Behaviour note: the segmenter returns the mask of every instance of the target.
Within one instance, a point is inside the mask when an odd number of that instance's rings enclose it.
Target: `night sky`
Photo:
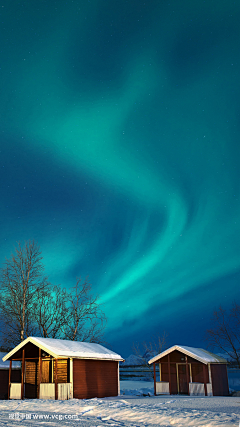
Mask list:
[[[232,0],[174,0],[47,0],[29,1],[3,0],[0,4],[1,39],[0,100],[0,186],[1,226],[0,263],[13,252],[16,242],[36,239],[42,250],[46,273],[52,283],[69,287],[74,285],[78,276],[88,276],[95,293],[100,295],[108,321],[105,338],[111,348],[126,357],[130,354],[133,341],[149,340],[154,334],[168,333],[168,345],[204,346],[203,337],[212,313],[221,304],[227,309],[233,300],[240,302],[240,204],[239,195],[240,173],[240,3]]]

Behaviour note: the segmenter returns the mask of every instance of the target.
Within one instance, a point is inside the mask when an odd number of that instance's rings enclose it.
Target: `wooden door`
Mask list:
[[[42,369],[41,382],[44,383],[50,383],[51,376],[50,367],[50,360],[42,360]]]
[[[38,369],[38,361],[32,360],[34,361],[28,360],[26,361],[25,370],[25,397],[28,398],[37,398],[37,394],[38,374],[39,374]]]
[[[178,393],[181,394],[188,394],[188,390],[187,375],[187,370],[188,368],[188,378],[190,378],[189,367],[189,365],[183,364],[178,364]],[[186,368],[187,366],[187,369]]]

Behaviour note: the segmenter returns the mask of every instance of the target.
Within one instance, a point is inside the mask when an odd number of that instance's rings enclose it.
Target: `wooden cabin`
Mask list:
[[[22,399],[26,398],[55,399],[64,400],[72,398],[84,399],[98,397],[116,396],[120,393],[119,380],[119,362],[123,360],[119,355],[98,344],[65,340],[34,337],[29,337],[22,342],[6,355],[2,361],[9,361],[8,399]],[[17,383],[13,381],[13,376],[12,365],[13,361],[21,362],[21,380]]]
[[[229,392],[227,369],[227,361],[219,356],[202,349],[175,345],[149,360],[148,364],[153,364],[154,370],[154,394],[182,394],[202,396],[227,396]],[[159,373],[160,377],[158,382],[156,378],[156,364],[159,364]]]

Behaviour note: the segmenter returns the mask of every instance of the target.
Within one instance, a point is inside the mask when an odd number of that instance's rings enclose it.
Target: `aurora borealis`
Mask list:
[[[239,42],[240,3],[233,1],[207,1],[119,0],[28,1],[5,0],[0,4],[1,22],[1,140],[0,144],[1,214],[1,261],[10,256],[16,242],[35,238],[41,247],[49,280],[67,287],[74,285],[77,276],[88,276],[95,292],[100,295],[108,318],[106,340],[114,350],[126,356],[131,353],[131,343],[167,331],[169,345],[178,344],[201,347],[203,335],[213,310],[221,304],[226,308],[240,296],[240,210],[239,191],[240,175]]]

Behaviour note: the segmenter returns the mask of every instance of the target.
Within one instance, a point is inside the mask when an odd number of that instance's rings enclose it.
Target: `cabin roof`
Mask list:
[[[149,365],[157,361],[161,358],[167,355],[175,350],[177,350],[205,364],[212,363],[219,363],[228,364],[227,360],[206,350],[199,348],[194,348],[192,347],[175,345],[171,347],[163,352],[157,355],[148,361]]]
[[[2,358],[3,361],[5,361],[12,357],[15,353],[23,347],[29,342],[35,345],[40,348],[48,354],[56,358],[60,358],[65,357],[89,359],[109,360],[120,361],[124,360],[121,356],[114,352],[106,348],[99,344],[93,343],[73,341],[67,340],[46,338],[36,337],[29,337],[22,342]]]

